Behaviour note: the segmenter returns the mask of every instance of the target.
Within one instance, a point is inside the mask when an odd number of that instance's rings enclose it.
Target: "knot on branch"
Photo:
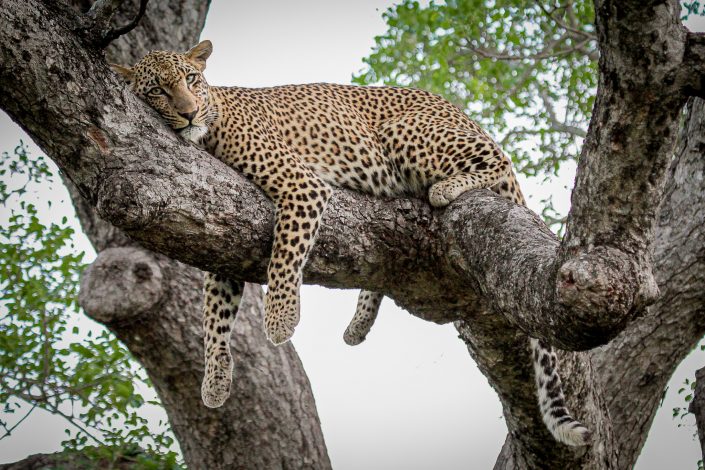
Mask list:
[[[113,323],[128,320],[147,312],[160,302],[165,292],[162,272],[154,257],[143,249],[130,247],[110,248],[100,252],[97,258],[84,272],[80,286],[79,303],[90,317],[103,323]]]
[[[590,336],[600,337],[606,342],[620,332],[628,322],[645,307],[655,301],[659,292],[649,264],[638,260],[617,249],[602,246],[569,259],[562,264],[558,272],[556,282],[556,298],[559,303],[569,308],[574,318],[581,326],[594,332]]]
[[[157,220],[165,204],[154,202],[162,200],[162,195],[158,194],[159,190],[155,191],[154,180],[151,184],[143,184],[140,178],[129,179],[129,175],[122,174],[108,178],[101,187],[96,204],[96,210],[103,220],[110,220],[112,224],[126,230],[134,229],[136,230],[144,228]]]

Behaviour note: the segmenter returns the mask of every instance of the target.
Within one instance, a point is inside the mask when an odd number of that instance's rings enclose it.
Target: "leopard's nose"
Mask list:
[[[190,112],[184,113],[179,113],[180,116],[188,120],[189,124],[194,119],[198,111],[198,108]]]

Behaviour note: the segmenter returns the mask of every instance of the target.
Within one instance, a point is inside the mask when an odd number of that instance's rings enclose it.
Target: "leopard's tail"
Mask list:
[[[376,318],[383,298],[383,294],[370,291],[362,290],[359,295],[356,311],[344,334],[344,341],[351,346],[360,344],[364,341],[372,326]]]
[[[531,337],[530,341],[540,410],[544,423],[555,439],[562,443],[572,446],[584,446],[590,441],[591,433],[585,426],[571,416],[566,406],[560,377],[557,368],[557,357],[552,347],[543,343]]]

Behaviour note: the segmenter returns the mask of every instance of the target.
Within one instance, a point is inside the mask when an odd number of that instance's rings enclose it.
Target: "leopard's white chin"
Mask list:
[[[188,140],[197,144],[199,144],[202,138],[207,134],[208,130],[207,126],[198,126],[190,125],[179,132],[181,136]]]

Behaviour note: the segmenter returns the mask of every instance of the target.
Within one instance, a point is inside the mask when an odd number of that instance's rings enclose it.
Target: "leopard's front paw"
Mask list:
[[[269,290],[265,299],[265,307],[264,326],[267,337],[273,344],[278,345],[282,344],[289,340],[293,335],[295,327],[297,326],[300,318],[298,297],[285,296],[281,296],[271,290]]]
[[[447,206],[451,201],[451,200],[446,193],[446,187],[442,184],[437,183],[432,185],[428,193],[429,201],[432,206],[438,208]]]
[[[232,357],[229,351],[219,351],[218,353],[206,359],[204,378],[202,384],[202,400],[206,407],[213,408],[217,408],[223,405],[230,393],[230,388],[232,381],[232,376],[233,366]]]

